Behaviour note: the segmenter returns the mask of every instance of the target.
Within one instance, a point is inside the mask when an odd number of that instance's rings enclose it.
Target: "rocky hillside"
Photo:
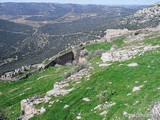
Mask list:
[[[18,118],[23,120],[30,119],[45,119],[50,120],[54,119],[59,120],[67,119],[71,120],[92,119],[92,120],[103,119],[111,120],[118,119],[126,119],[128,120],[137,118],[137,116],[143,119],[159,119],[160,107],[160,102],[159,92],[160,86],[159,82],[160,74],[160,45],[160,28],[155,28],[151,29],[144,29],[133,31],[119,30],[119,33],[126,33],[121,36],[118,33],[117,36],[110,35],[114,38],[108,40],[109,37],[104,38],[97,41],[86,44],[80,52],[77,59],[65,65],[59,65],[51,66],[36,73],[27,78],[20,81],[9,82],[0,81],[0,111],[2,119],[9,119],[13,120]]]
[[[155,27],[159,25],[160,21],[160,3],[157,3],[157,4],[147,7],[141,10],[138,10],[135,14],[125,17],[127,18],[122,19],[122,20],[119,25],[121,26],[121,25],[127,28],[134,29],[140,28],[151,27]]]
[[[19,66],[25,61],[39,61],[42,55],[46,60],[40,64],[24,66],[1,76],[0,85],[0,119],[19,120],[39,120],[83,120],[87,119],[92,120],[123,120],[142,119],[160,120],[160,96],[159,92],[160,88],[160,84],[159,80],[160,76],[160,28],[157,23],[159,17],[154,10],[160,6],[156,5],[144,9],[135,13],[131,20],[131,16],[127,17],[130,22],[126,24],[124,21],[120,24],[122,28],[126,25],[131,27],[133,29],[140,27],[146,27],[157,26],[157,27],[132,30],[124,29],[105,29],[108,24],[106,24],[106,18],[102,19],[98,17],[84,18],[80,20],[68,21],[68,17],[64,23],[55,23],[53,21],[46,25],[31,28],[20,24],[18,29],[25,31],[27,35],[31,33],[28,39],[21,42],[17,42],[15,46],[22,52],[24,56],[30,55],[30,57],[21,59],[21,61],[16,61]],[[46,59],[48,55],[51,56],[56,47],[60,48],[64,45],[62,49],[66,48],[71,39],[75,41],[72,45],[78,44],[77,39],[84,42],[77,46],[72,46],[72,48],[62,52],[48,59]],[[11,77],[15,78],[15,76],[23,79],[20,80],[6,81]],[[94,39],[89,42],[88,41],[90,37]],[[15,31],[15,33],[19,34],[19,30]],[[6,64],[11,67],[14,64]],[[66,15],[60,19],[59,20],[66,18]],[[107,22],[112,20],[113,19],[107,19]],[[87,9],[83,8],[83,13]],[[142,21],[139,21],[140,17],[142,17]],[[136,22],[133,22],[135,18],[137,18]],[[89,28],[85,32],[85,27]],[[103,32],[104,37],[100,36]],[[149,24],[152,20],[153,24]],[[78,27],[80,25],[79,29],[74,29]],[[67,31],[71,29],[71,33]],[[60,43],[56,43],[59,39]],[[143,21],[145,19],[148,21]],[[102,28],[104,29],[102,33]]]

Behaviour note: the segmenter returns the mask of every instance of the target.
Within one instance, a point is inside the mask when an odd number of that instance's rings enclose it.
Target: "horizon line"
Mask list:
[[[71,2],[67,3],[55,2],[44,2],[46,1],[39,2],[33,1],[35,2],[29,1],[31,2],[25,2],[21,1],[23,2],[0,2],[1,3],[48,3],[61,4],[69,4],[82,5],[101,5],[108,6],[106,5],[111,6],[147,6],[156,4],[157,3],[149,4],[94,4],[90,3],[92,4],[78,3],[69,3]]]

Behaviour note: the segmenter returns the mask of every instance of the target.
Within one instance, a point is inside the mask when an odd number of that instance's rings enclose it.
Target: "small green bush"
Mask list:
[[[79,64],[76,66],[71,69],[73,70],[68,71],[64,76],[64,78],[67,78],[76,73],[83,69],[88,68],[90,66],[86,63],[82,63],[84,64]]]

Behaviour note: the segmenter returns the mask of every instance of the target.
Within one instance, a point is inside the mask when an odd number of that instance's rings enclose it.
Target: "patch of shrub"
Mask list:
[[[88,55],[87,57],[86,55],[86,59],[89,60],[94,56],[94,51],[93,50],[89,52]]]
[[[66,73],[66,75],[65,73],[63,77],[64,79],[70,77],[71,76],[71,72],[70,71]]]
[[[1,109],[0,111],[0,120],[9,120],[7,118],[2,111]]]
[[[90,66],[86,63],[82,63],[84,64],[78,64],[78,65],[73,67],[72,70],[68,71],[64,76],[64,78],[67,78],[76,73],[83,69],[85,69],[89,67]]]
[[[104,51],[106,50],[100,49],[95,51],[95,55],[99,55],[100,56],[107,51]]]

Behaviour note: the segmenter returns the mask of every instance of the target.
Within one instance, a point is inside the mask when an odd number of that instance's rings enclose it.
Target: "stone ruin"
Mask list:
[[[123,36],[124,35],[131,34],[129,33],[133,32],[127,29],[107,29],[106,31],[106,35],[104,36],[105,40],[106,38],[108,42],[109,40],[109,42],[113,40],[112,39]]]
[[[20,68],[16,69],[13,71],[7,72],[0,76],[0,80],[11,80],[9,81],[19,80],[18,75],[19,75],[23,74],[21,75],[25,74],[24,75],[29,73],[26,72],[33,70],[31,69],[35,70],[43,68],[45,66],[42,64],[35,64],[33,65],[23,66]]]
[[[80,83],[82,78],[86,78],[84,79],[89,80],[90,76],[89,72],[94,68],[90,68],[86,69],[83,69],[76,73],[75,73],[69,77],[61,81],[59,81],[55,83],[54,82],[53,89],[50,90],[46,92],[45,96],[43,97],[39,97],[37,96],[30,98],[22,100],[20,104],[21,106],[21,116],[17,119],[26,120],[27,120],[31,118],[35,115],[42,114],[46,111],[44,107],[42,107],[39,109],[36,108],[35,105],[38,104],[45,102],[46,103],[53,104],[54,101],[51,101],[51,97],[54,96],[54,97],[63,96],[69,93],[73,90],[74,90],[74,86],[75,86]],[[70,82],[74,82],[73,86],[70,88],[68,88]]]
[[[120,61],[125,61],[130,59],[132,58],[137,54],[141,55],[145,53],[144,52],[153,50],[159,48],[160,48],[160,46],[158,45],[154,46],[148,45],[150,46],[131,46],[127,48],[120,49],[113,51],[111,50],[107,52],[102,54],[101,58],[104,63],[108,62],[107,63],[119,61],[122,62]]]

